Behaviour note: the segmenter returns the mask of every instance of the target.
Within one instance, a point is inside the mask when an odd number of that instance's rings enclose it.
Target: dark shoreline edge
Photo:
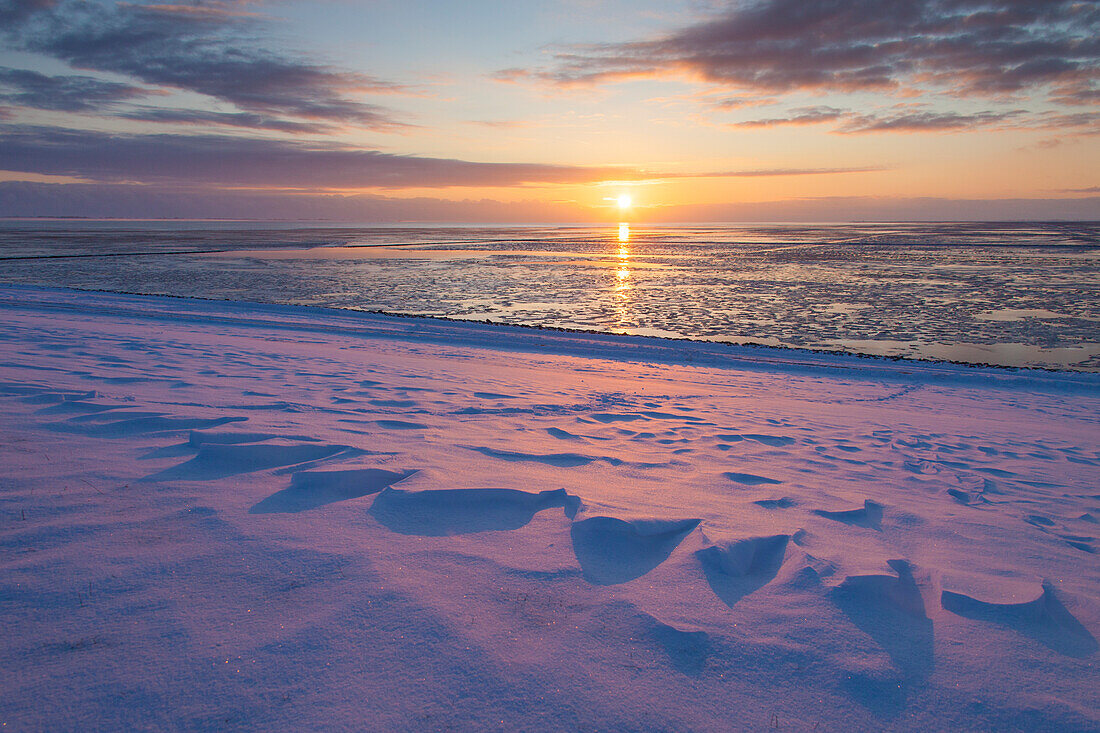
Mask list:
[[[917,357],[881,355],[831,349],[818,349],[747,342],[734,342],[685,337],[674,337],[634,334],[625,334],[605,331],[538,325],[515,324],[481,319],[472,319],[404,313],[391,311],[282,303],[270,301],[247,301],[217,298],[63,286],[50,286],[25,283],[0,283],[0,288],[27,288],[88,293],[98,293],[140,297],[166,298],[214,303],[302,308],[346,314],[364,313],[390,317],[462,324],[476,324],[501,328],[511,328],[532,331],[545,331],[569,334],[594,335],[616,339],[650,339],[673,343],[685,343],[765,350],[778,354],[804,354],[810,356],[834,356],[882,362],[886,361],[917,366],[947,365],[977,369],[989,369],[1007,372],[1060,375],[1100,375],[1100,370],[1091,370],[1048,367],[1010,366],[977,362],[966,362],[942,359],[925,359]]]

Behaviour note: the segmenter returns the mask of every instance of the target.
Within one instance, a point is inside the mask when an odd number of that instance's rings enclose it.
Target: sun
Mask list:
[[[617,203],[619,208],[624,210],[630,208],[632,204],[632,199],[630,195],[626,194],[622,194],[617,197]]]

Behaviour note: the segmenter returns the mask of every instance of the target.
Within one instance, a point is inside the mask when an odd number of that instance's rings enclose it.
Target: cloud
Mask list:
[[[705,104],[712,109],[725,111],[738,109],[749,107],[766,105],[776,103],[775,99],[765,97],[746,95],[741,96],[725,97],[715,99],[713,98],[705,99]]]
[[[991,126],[1026,114],[1022,109],[1003,112],[994,112],[988,111],[969,114],[946,112],[918,111],[896,114],[878,115],[874,114],[849,116],[837,130],[843,133],[878,132],[925,132],[960,131]]]
[[[144,107],[115,114],[115,116],[130,120],[165,123],[200,125],[212,125],[263,130],[271,130],[292,133],[324,133],[334,130],[332,125],[315,121],[304,122],[244,112],[233,113],[191,109],[179,109]]]
[[[11,26],[20,23],[35,14],[50,8],[56,4],[56,0],[0,0],[0,26]]]
[[[562,84],[583,84],[625,78],[684,74],[730,88],[770,93],[804,90],[827,92],[944,89],[961,94],[1005,94],[1053,84],[1090,85],[1100,77],[1100,3],[1077,0],[760,0],[732,3],[722,14],[657,38],[624,43],[581,46],[560,52],[552,68],[532,71],[509,69],[500,76],[512,80],[534,77]]]
[[[53,111],[73,112],[94,111],[136,98],[147,96],[149,91],[128,84],[103,81],[86,76],[49,76],[33,71],[0,67],[0,102],[20,106]]]
[[[753,169],[730,171],[723,171],[700,174],[686,174],[681,177],[778,177],[845,174],[850,173],[880,172],[888,169],[882,167],[843,167],[839,168],[787,168]]]
[[[880,167],[746,169],[697,173],[668,173],[621,168],[512,163],[485,163],[384,153],[331,143],[301,142],[221,135],[141,134],[125,135],[18,125],[0,126],[0,159],[5,170],[46,175],[63,175],[104,182],[135,182],[214,187],[322,189],[472,187],[591,183],[608,180],[631,181],[710,177],[764,177],[822,175],[881,171]]]
[[[806,107],[792,109],[788,115],[781,117],[777,117],[749,120],[729,124],[733,127],[771,127],[785,125],[803,125],[818,124],[837,120],[845,114],[845,110],[824,106],[818,107]]]
[[[269,116],[289,116],[376,129],[385,129],[403,126],[388,109],[352,98],[365,93],[391,93],[400,90],[400,86],[366,75],[263,49],[253,35],[260,29],[257,18],[223,2],[200,5],[137,5],[122,3],[107,6],[70,0],[54,3],[23,0],[0,0],[0,18],[7,18],[7,35],[14,47],[60,59],[77,68],[123,74],[150,84],[197,92],[233,104],[242,111]]]
[[[528,120],[469,120],[466,124],[494,129],[513,129],[531,127],[536,124]]]
[[[161,134],[127,135],[26,126],[10,125],[0,128],[0,157],[4,169],[21,172],[75,176],[98,181],[167,183],[231,187],[327,189],[487,186],[513,186],[527,184],[587,183],[608,178],[638,179],[638,172],[623,169],[513,163],[484,163],[390,154],[329,143],[313,143],[214,135],[183,135]]]
[[[1095,135],[1100,134],[1100,113],[1083,113],[1061,114],[1052,112],[1039,115],[1034,119],[1033,126],[1040,129],[1053,129],[1058,130],[1064,135]]]
[[[631,171],[624,175],[622,171],[616,172],[613,178],[601,180],[602,183],[650,182],[648,183],[681,179],[704,178],[741,178],[786,177],[845,174],[856,173],[882,172],[890,169],[883,166],[854,166],[852,167],[806,168],[767,168],[711,171],[707,172],[665,172],[640,170]]]
[[[1030,113],[1025,109],[991,110],[969,113],[933,110],[912,105],[899,105],[892,110],[863,113],[830,107],[796,108],[783,115],[728,123],[731,128],[768,128],[781,126],[835,123],[831,131],[843,134],[882,132],[915,133],[928,132],[962,132],[993,127],[1004,129],[1029,130],[1056,129],[1067,135],[1090,135],[1100,133],[1100,115],[1085,112],[1064,114],[1054,112]]]
[[[1060,104],[1074,106],[1095,105],[1100,104],[1100,89],[1091,87],[1086,85],[1068,85],[1057,90],[1051,99]]]

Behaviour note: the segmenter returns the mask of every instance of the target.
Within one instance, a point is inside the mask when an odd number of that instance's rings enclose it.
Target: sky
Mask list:
[[[0,0],[0,216],[310,219],[358,222],[652,222],[1061,219],[1100,219],[1100,0],[465,0],[372,0],[129,2],[106,0]]]

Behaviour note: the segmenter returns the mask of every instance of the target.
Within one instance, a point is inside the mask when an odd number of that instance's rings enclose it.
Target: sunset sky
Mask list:
[[[747,2],[624,0],[316,0],[312,2],[225,1],[166,4],[62,0],[0,0],[0,216],[311,218],[353,221],[600,222],[622,218],[616,199],[631,196],[630,219],[638,222],[902,219],[1100,218],[1100,2],[1071,0],[762,0]]]

